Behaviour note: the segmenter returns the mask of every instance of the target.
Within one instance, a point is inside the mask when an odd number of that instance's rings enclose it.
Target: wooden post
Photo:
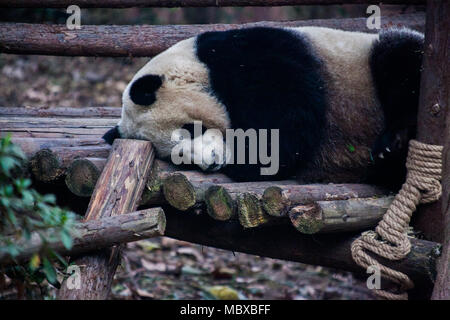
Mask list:
[[[449,32],[450,16],[448,0],[429,0],[427,7],[425,42],[423,68],[421,79],[420,96],[418,118],[418,126],[417,139],[422,142],[430,144],[443,145],[446,130],[445,123],[445,118],[449,111],[448,106],[450,80],[449,75],[450,70],[449,65]],[[417,229],[423,232],[426,238],[438,242],[443,242],[444,236],[444,221],[442,213],[442,199],[432,204],[420,206],[418,210],[413,216],[413,226]]]
[[[440,203],[424,207],[420,210],[416,226],[425,232],[428,238],[435,239],[443,244],[441,256],[438,261],[437,270],[437,277],[432,295],[432,299],[450,300],[450,294],[450,104],[450,2],[446,0],[431,0],[427,3],[426,38],[424,69],[422,76],[421,99],[419,118],[419,137],[422,141],[444,145],[442,183],[443,192]]]
[[[151,143],[147,141],[116,139],[107,163],[97,183],[85,216],[85,221],[128,213],[135,210],[142,194],[154,157],[154,153]],[[75,264],[81,266],[81,289],[69,289],[64,281],[58,295],[58,299],[106,299],[109,294],[112,281],[115,271],[120,259],[120,248],[114,247],[89,254],[75,260]]]

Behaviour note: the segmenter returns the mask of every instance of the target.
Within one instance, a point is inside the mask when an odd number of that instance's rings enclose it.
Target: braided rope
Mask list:
[[[411,216],[419,203],[429,203],[439,199],[442,192],[440,181],[442,168],[442,146],[425,144],[412,139],[409,144],[409,150],[406,165],[408,172],[406,181],[374,231],[365,232],[352,243],[351,250],[354,261],[360,266],[366,268],[373,265],[379,269],[383,277],[398,285],[399,294],[383,290],[375,290],[376,294],[387,299],[396,300],[404,300],[408,298],[406,291],[414,287],[413,283],[407,275],[380,264],[377,260],[364,251],[367,250],[390,260],[401,260],[411,251],[411,245],[407,235],[407,230]]]

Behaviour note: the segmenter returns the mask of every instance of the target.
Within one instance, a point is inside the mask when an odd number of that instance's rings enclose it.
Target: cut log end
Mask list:
[[[150,173],[149,178],[147,182],[142,196],[140,202],[141,205],[149,203],[159,203],[163,202],[162,189],[162,180],[160,176],[161,172],[161,169],[158,161],[155,161]]]
[[[164,179],[163,184],[163,193],[165,198],[170,205],[179,210],[184,211],[188,210],[195,205],[196,201],[196,194],[193,186],[184,175],[180,174],[173,174]]]
[[[270,216],[266,214],[263,210],[259,200],[255,195],[249,193],[245,193],[237,199],[239,219],[241,225],[245,228],[251,228],[259,226],[265,224],[270,221]]]
[[[65,182],[70,191],[76,195],[83,197],[87,197],[91,196],[94,189],[97,181],[100,175],[100,170],[90,161],[86,159],[76,159],[70,166],[67,171]]]
[[[320,206],[315,203],[304,205],[299,205],[293,208],[289,213],[289,217],[292,223],[297,230],[305,234],[314,234],[319,232],[323,228],[322,213]]]
[[[281,187],[273,186],[266,189],[263,194],[261,201],[264,209],[267,214],[278,217],[286,215],[289,209],[289,201],[285,195],[284,196]]]
[[[55,154],[51,150],[47,149],[42,149],[37,152],[30,160],[30,168],[33,175],[35,179],[39,181],[48,183],[54,181],[60,177],[64,173],[61,169],[61,164],[59,160]]]
[[[224,221],[228,220],[232,218],[235,212],[233,201],[231,197],[224,187],[220,186],[211,186],[206,190],[205,195],[205,202],[208,214],[213,218],[217,220]]]

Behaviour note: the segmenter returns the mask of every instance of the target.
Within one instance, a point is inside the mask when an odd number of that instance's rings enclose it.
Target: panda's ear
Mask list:
[[[149,74],[151,75],[146,75],[134,81],[131,86],[129,92],[130,98],[135,104],[140,105],[146,106],[150,105],[156,101],[156,97],[155,92],[161,87],[162,83],[162,77],[158,75],[153,75]]]

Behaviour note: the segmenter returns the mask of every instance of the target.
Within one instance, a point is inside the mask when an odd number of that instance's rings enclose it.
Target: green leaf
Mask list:
[[[3,172],[8,175],[11,169],[18,165],[18,163],[16,159],[12,157],[8,156],[3,156],[1,157],[0,158],[0,167]]]
[[[56,272],[53,266],[49,260],[47,259],[49,258],[44,257],[43,262],[43,272],[44,272],[47,279],[51,284],[55,284],[57,279]]]
[[[71,249],[73,244],[73,240],[70,234],[66,230],[62,230],[60,234],[61,235],[61,239],[65,248],[68,250],[70,250]]]
[[[68,267],[68,263],[67,263],[66,259],[65,259],[55,251],[53,249],[49,249],[49,251],[50,255],[51,255],[60,261],[64,266],[66,268]]]
[[[349,144],[348,143],[347,147],[349,151],[353,153],[354,151],[355,153],[355,147],[353,145]]]

